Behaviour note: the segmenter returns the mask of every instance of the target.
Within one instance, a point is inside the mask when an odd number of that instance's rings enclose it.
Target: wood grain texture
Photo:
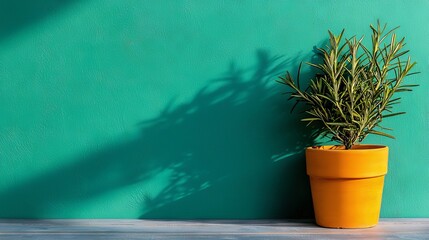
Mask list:
[[[429,239],[429,219],[383,219],[377,227],[366,229],[330,229],[318,227],[310,220],[190,220],[181,221],[161,220],[109,220],[0,220],[0,239],[84,239],[212,239],[338,239]]]

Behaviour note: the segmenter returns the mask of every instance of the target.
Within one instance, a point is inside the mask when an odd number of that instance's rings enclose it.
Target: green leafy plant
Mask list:
[[[410,72],[416,63],[411,61],[409,56],[404,60],[409,51],[403,49],[405,45],[405,37],[398,41],[395,31],[398,27],[386,32],[386,24],[382,27],[378,21],[376,27],[370,25],[372,32],[372,43],[370,47],[366,47],[363,43],[363,37],[359,39],[354,37],[343,40],[344,29],[338,36],[329,31],[329,45],[324,48],[317,49],[322,59],[321,63],[306,63],[317,69],[317,73],[311,80],[308,87],[304,90],[300,86],[300,75],[302,63],[299,67],[296,82],[289,72],[280,77],[280,82],[288,86],[292,90],[290,98],[297,101],[292,109],[300,102],[305,104],[306,117],[300,120],[310,123],[317,122],[321,123],[318,134],[327,137],[344,145],[346,149],[350,149],[355,144],[364,140],[369,133],[394,138],[391,134],[386,134],[386,130],[392,130],[379,125],[384,118],[400,115],[406,112],[392,112],[393,105],[398,104],[401,98],[393,95],[399,92],[405,92],[418,85],[404,85],[403,80],[408,76],[418,72]]]

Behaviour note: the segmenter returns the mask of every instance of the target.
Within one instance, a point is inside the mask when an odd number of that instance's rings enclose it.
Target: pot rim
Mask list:
[[[372,151],[383,150],[388,149],[388,147],[384,145],[370,144],[355,144],[357,145],[353,145],[352,149],[348,149],[347,151],[343,145],[325,145],[308,147],[306,148],[307,150],[316,151],[340,152],[345,152],[343,151],[352,152]]]

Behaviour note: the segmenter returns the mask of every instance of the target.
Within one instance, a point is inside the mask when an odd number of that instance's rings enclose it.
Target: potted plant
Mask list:
[[[316,69],[317,73],[310,81],[306,89],[300,88],[299,77],[301,66],[299,66],[296,81],[288,71],[279,81],[291,89],[291,98],[298,103],[304,103],[306,116],[300,120],[316,126],[319,136],[328,137],[341,145],[310,147],[306,149],[306,156],[307,174],[309,175],[316,220],[317,225],[334,228],[363,228],[375,226],[378,222],[384,182],[384,177],[387,172],[388,154],[388,146],[360,144],[369,134],[374,134],[394,138],[385,131],[391,130],[380,125],[383,119],[403,114],[405,112],[392,112],[392,107],[399,102],[401,98],[394,95],[399,92],[411,91],[411,87],[418,85],[403,85],[404,78],[414,73],[410,70],[417,64],[411,61],[409,57],[405,59],[409,51],[402,49],[405,45],[404,38],[398,40],[395,32],[396,28],[389,31],[378,22],[377,26],[369,25],[372,31],[370,47],[366,47],[363,41],[363,37],[359,39],[354,37],[343,40],[344,29],[339,35],[334,35],[329,30],[329,44],[324,48],[317,49],[321,57],[321,62],[307,63]]]

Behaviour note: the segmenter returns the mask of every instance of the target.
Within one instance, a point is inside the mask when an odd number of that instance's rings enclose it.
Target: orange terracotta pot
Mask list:
[[[379,218],[384,181],[384,177],[387,173],[388,159],[388,147],[376,145],[357,145],[349,150],[345,150],[344,147],[332,146],[313,147],[307,148],[306,153],[307,174],[310,176],[310,180],[313,202],[317,224],[324,227],[335,228],[367,228],[377,225]]]

